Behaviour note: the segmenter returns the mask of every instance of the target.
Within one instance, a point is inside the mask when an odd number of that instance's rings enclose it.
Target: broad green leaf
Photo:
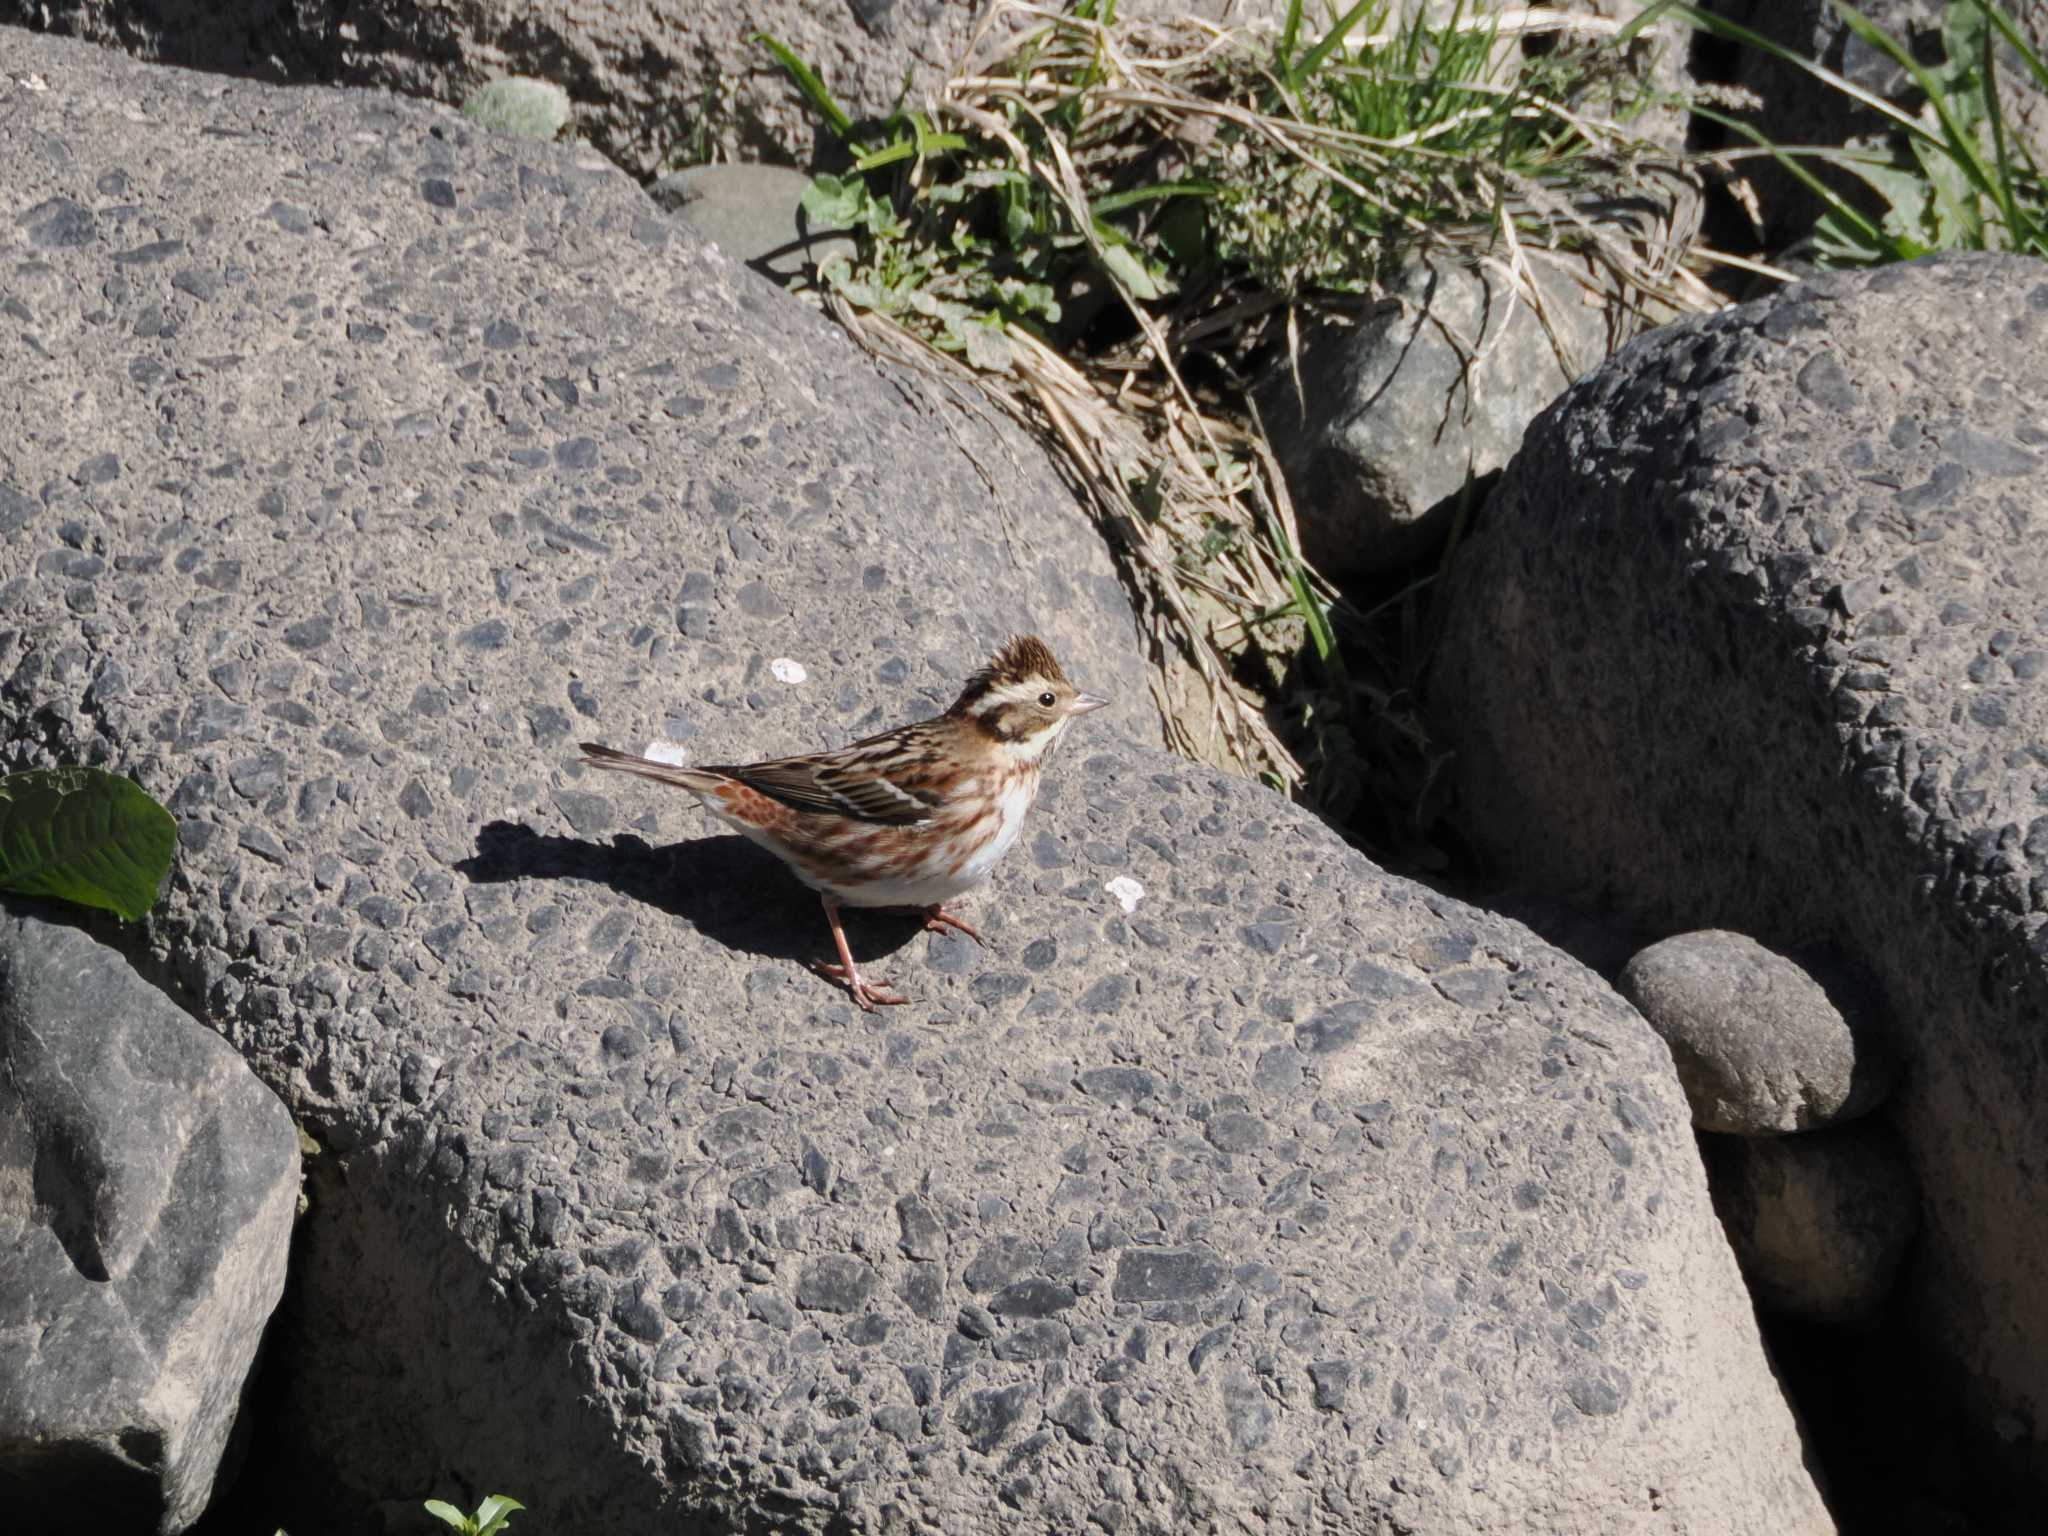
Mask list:
[[[172,815],[130,780],[96,768],[68,768],[33,771],[0,777],[0,889],[111,910],[129,920],[140,918],[154,905],[176,849],[177,829]]]
[[[471,1528],[468,1518],[458,1509],[441,1500],[429,1500],[423,1505],[427,1512],[450,1526],[458,1532],[467,1533]]]
[[[830,173],[821,173],[813,177],[800,198],[800,207],[815,229],[834,230],[852,227],[861,219],[869,197],[864,182],[858,177],[841,178]]]

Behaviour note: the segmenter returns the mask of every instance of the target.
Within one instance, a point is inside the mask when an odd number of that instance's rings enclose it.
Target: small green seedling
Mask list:
[[[523,1505],[507,1496],[492,1495],[484,1498],[473,1515],[465,1515],[457,1508],[441,1500],[428,1500],[423,1507],[461,1536],[498,1536],[505,1528],[511,1513],[525,1510]]]

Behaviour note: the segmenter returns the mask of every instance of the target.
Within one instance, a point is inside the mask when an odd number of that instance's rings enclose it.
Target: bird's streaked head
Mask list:
[[[1012,637],[968,682],[947,715],[971,723],[1006,756],[1033,763],[1052,745],[1073,718],[1102,707],[1109,701],[1074,688],[1048,647],[1037,636]]]

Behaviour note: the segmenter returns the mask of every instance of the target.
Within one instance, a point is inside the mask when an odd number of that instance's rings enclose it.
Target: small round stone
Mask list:
[[[1867,1112],[1883,1099],[1895,1075],[1892,1054],[1872,1041],[1867,1019],[1860,1037],[1820,983],[1799,965],[1741,934],[1714,929],[1674,936],[1639,952],[1624,969],[1617,985],[1669,1046],[1697,1128],[1750,1136],[1807,1130]]]

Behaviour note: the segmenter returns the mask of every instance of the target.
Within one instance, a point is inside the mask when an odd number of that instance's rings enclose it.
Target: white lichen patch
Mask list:
[[[690,752],[683,744],[669,740],[662,739],[649,742],[645,747],[642,755],[651,760],[676,766],[687,766]]]
[[[770,662],[770,671],[781,682],[792,685],[801,684],[807,680],[807,669],[800,663],[788,657],[779,657]]]
[[[1145,889],[1139,881],[1128,876],[1117,876],[1106,882],[1102,888],[1117,901],[1125,914],[1134,913],[1145,893]]]

